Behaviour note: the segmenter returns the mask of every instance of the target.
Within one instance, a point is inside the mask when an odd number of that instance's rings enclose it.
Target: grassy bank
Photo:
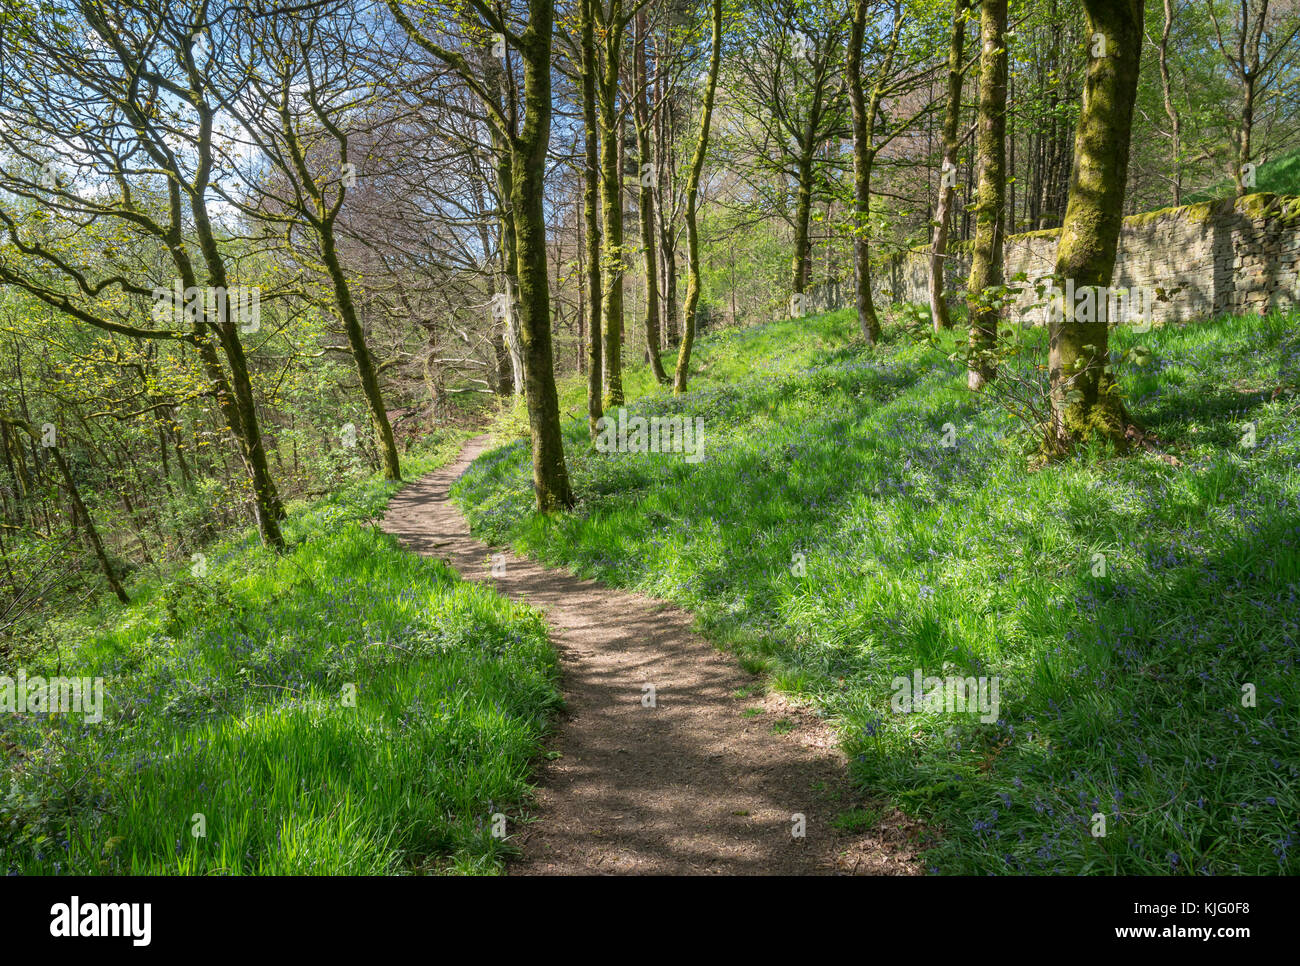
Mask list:
[[[556,705],[555,658],[539,616],[431,561],[405,552],[375,527],[394,485],[371,478],[318,502],[294,507],[284,528],[291,552],[276,557],[250,537],[221,546],[187,570],[133,586],[134,603],[64,620],[52,633],[62,648],[10,655],[28,673],[104,677],[104,722],[90,725],[80,715],[3,715],[0,719],[7,768],[0,775],[0,869],[19,873],[274,874],[365,874],[499,870],[507,846],[492,834],[494,813],[515,819],[527,792],[528,760],[537,753],[547,713]],[[447,434],[404,467],[411,478],[445,463],[457,450],[464,434]]]
[[[840,313],[721,335],[702,344],[693,392],[673,400],[636,370],[626,380],[635,413],[704,416],[705,460],[692,464],[679,455],[598,454],[587,444],[584,420],[570,424],[565,442],[580,505],[573,515],[547,520],[533,516],[526,449],[516,442],[480,459],[455,489],[478,533],[579,573],[679,602],[696,612],[704,629],[782,689],[812,701],[838,725],[857,780],[932,823],[937,838],[928,860],[936,871],[968,873],[1295,873],[1298,823],[1297,586],[1300,582],[1300,442],[1295,429],[1300,347],[1296,318],[1247,318],[1160,329],[1140,338],[1153,352],[1146,366],[1120,365],[1119,378],[1136,413],[1178,463],[1147,454],[1115,460],[1088,453],[1031,474],[1004,412],[968,392],[951,344],[893,328],[877,351],[857,344],[850,316]],[[917,673],[998,678],[1001,702],[994,723],[960,712],[895,710],[896,679]],[[569,385],[561,395],[570,414],[582,413],[581,386]],[[1120,348],[1139,338],[1122,331]]]

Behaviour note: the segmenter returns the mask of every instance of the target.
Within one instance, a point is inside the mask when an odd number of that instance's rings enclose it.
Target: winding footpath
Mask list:
[[[391,501],[383,526],[412,551],[442,559],[468,579],[493,583],[499,592],[544,611],[561,663],[565,709],[558,714],[548,739],[551,756],[536,763],[538,785],[532,821],[509,829],[524,856],[509,869],[513,874],[915,874],[921,871],[914,844],[917,828],[892,809],[870,828],[845,831],[832,824],[837,816],[864,805],[846,780],[846,763],[829,728],[816,715],[762,692],[761,682],[691,630],[692,616],[670,604],[602,585],[506,552],[504,574],[494,578],[490,564],[496,550],[472,538],[462,513],[449,501],[449,487],[490,444],[487,435],[469,441],[456,462],[403,488]]]

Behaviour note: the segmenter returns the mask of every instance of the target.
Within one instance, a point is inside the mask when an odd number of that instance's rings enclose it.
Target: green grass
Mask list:
[[[1252,193],[1271,193],[1281,195],[1300,195],[1300,150],[1259,164],[1255,173],[1255,185],[1247,190]],[[1210,189],[1187,195],[1183,204],[1193,204],[1218,198],[1231,196],[1236,190],[1231,178],[1225,178]]]
[[[76,642],[61,653],[63,673],[105,677],[106,715],[102,725],[85,724],[80,716],[4,715],[0,733],[10,749],[0,780],[0,868],[27,874],[368,874],[499,871],[510,844],[492,835],[494,813],[506,814],[510,834],[526,808],[528,763],[538,753],[548,713],[557,705],[556,660],[539,614],[460,578],[444,565],[403,551],[375,527],[394,486],[372,478],[322,501],[293,508],[284,528],[292,550],[277,557],[248,537],[210,551],[206,576],[185,572],[132,587],[133,605],[102,609],[60,630]],[[464,434],[455,434],[404,466],[409,478],[443,464],[457,449]],[[53,664],[47,655],[29,654],[22,661],[31,675]]]
[[[726,385],[762,372],[788,371],[810,365],[824,353],[843,345],[856,331],[842,312],[833,316],[820,317],[812,327],[804,325],[805,319],[791,319],[756,327],[723,329],[698,342],[692,360],[693,377],[708,385]],[[489,428],[496,438],[526,439],[529,431],[526,408],[520,397],[497,402],[498,410]],[[559,381],[558,392],[561,416],[586,425],[587,410],[585,377],[570,378]],[[625,397],[631,401],[659,393],[653,374],[646,364],[626,367],[623,374]],[[671,378],[676,360],[675,354],[665,353],[662,362]]]
[[[831,823],[834,827],[851,834],[864,834],[875,828],[882,818],[881,810],[874,809],[852,809],[836,816]]]
[[[693,392],[675,400],[650,386],[643,370],[628,374],[629,395],[638,413],[703,415],[706,459],[690,465],[679,455],[598,454],[586,442],[585,421],[574,420],[565,435],[570,471],[580,502],[573,514],[548,519],[533,515],[527,449],[512,443],[481,457],[454,489],[479,534],[580,574],[676,601],[695,611],[702,629],[779,688],[810,700],[837,725],[859,786],[926,820],[932,831],[929,866],[951,873],[1295,873],[1300,768],[1297,756],[1297,586],[1300,582],[1300,446],[1295,427],[1300,348],[1296,318],[1236,318],[1156,330],[1141,339],[1154,353],[1145,368],[1123,362],[1117,372],[1134,411],[1181,465],[1145,454],[1119,460],[1088,453],[1031,474],[1005,414],[966,389],[951,337],[931,342],[894,325],[877,351],[859,344],[848,312],[730,333],[701,345]],[[975,714],[893,710],[894,678],[922,674],[996,677],[1000,683],[999,717],[986,725]],[[580,384],[563,390],[566,411],[582,414]],[[956,447],[941,446],[943,424],[957,427]],[[1256,446],[1241,446],[1247,421],[1255,424]],[[1246,684],[1256,688],[1257,706],[1241,706]],[[1106,815],[1106,835],[1091,834],[1096,813]],[[1117,349],[1136,338],[1120,331]]]

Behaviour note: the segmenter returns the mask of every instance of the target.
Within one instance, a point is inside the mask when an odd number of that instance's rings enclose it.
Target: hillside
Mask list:
[[[1300,151],[1293,151],[1273,160],[1259,162],[1255,174],[1255,183],[1251,190],[1255,192],[1264,192],[1282,195],[1300,195]],[[1234,187],[1231,179],[1223,179],[1215,184],[1212,188],[1187,195],[1184,200],[1184,204],[1192,204],[1233,195]]]
[[[375,477],[294,509],[285,525],[290,548],[282,557],[259,545],[254,532],[215,548],[191,566],[134,583],[132,605],[59,616],[50,631],[65,643],[56,654],[17,654],[31,677],[58,673],[58,663],[104,680],[101,720],[35,713],[0,716],[0,741],[12,766],[0,774],[0,854],[6,874],[243,874],[300,875],[499,871],[511,846],[490,832],[495,809],[515,814],[527,793],[528,760],[537,754],[547,715],[558,703],[555,658],[539,615],[459,578],[448,566],[405,552],[373,526],[396,486]],[[432,437],[408,464],[416,475],[444,464],[460,449],[461,433]]]
[[[1245,318],[1158,329],[1146,336],[1150,361],[1119,366],[1131,407],[1163,451],[1117,461],[1086,454],[1029,474],[1008,418],[989,398],[969,394],[948,343],[894,327],[876,353],[855,343],[852,319],[839,313],[722,334],[701,344],[695,391],[676,399],[656,389],[641,369],[628,379],[632,413],[704,416],[704,460],[593,451],[583,420],[568,423],[565,442],[579,505],[572,515],[551,519],[533,515],[526,444],[512,443],[478,460],[454,490],[480,536],[589,577],[671,600],[694,611],[703,630],[778,688],[813,704],[839,731],[857,782],[932,823],[940,838],[927,860],[935,872],[1295,873],[1296,762],[1289,751],[1297,723],[1297,585],[1300,581],[1300,444],[1294,429],[1300,345],[1292,318]],[[922,710],[892,713],[895,678],[917,674],[998,677],[1001,705],[995,722]],[[561,408],[579,412],[580,386],[570,384]],[[954,446],[944,447],[944,424],[955,427]],[[1121,349],[1136,339],[1121,329],[1114,338]]]

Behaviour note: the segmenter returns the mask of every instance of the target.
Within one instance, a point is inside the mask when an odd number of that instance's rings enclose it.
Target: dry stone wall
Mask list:
[[[1151,322],[1174,322],[1212,317],[1222,314],[1262,314],[1272,309],[1286,310],[1300,307],[1300,197],[1258,194],[1132,215],[1124,220],[1111,289],[1135,295],[1145,289],[1151,305]],[[1020,287],[1020,295],[1007,316],[1041,323],[1045,317],[1044,299],[1033,283],[1054,271],[1059,229],[1009,236],[1004,260],[1007,284]],[[877,275],[877,297],[883,302],[927,303],[927,252],[909,252],[897,258]],[[964,294],[970,260],[969,249],[953,252],[946,265],[947,292]],[[1023,272],[1026,281],[1012,281]]]

